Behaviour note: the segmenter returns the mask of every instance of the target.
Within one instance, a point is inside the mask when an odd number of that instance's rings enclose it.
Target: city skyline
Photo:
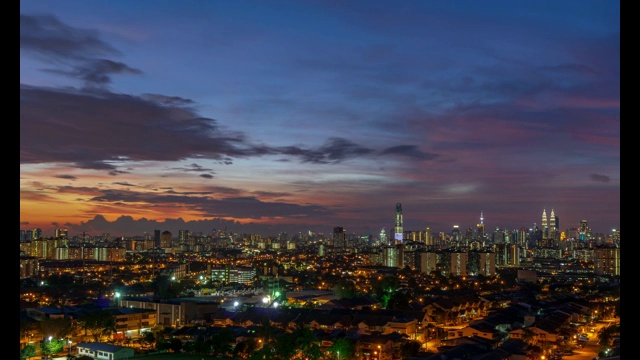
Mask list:
[[[488,230],[539,226],[543,209],[559,216],[561,230],[579,226],[582,219],[598,234],[620,229],[620,42],[619,1],[441,2],[393,3],[389,1],[309,2],[225,2],[77,1],[53,2],[34,0],[20,4],[20,229],[40,228],[49,235],[57,228],[68,228],[70,234],[86,233],[134,236],[156,229],[174,231],[181,229],[207,233],[214,229],[266,234],[310,232],[328,233],[338,225],[350,233],[377,234],[383,228],[393,232],[395,203],[402,203],[405,230],[442,232],[476,225],[482,212]]]

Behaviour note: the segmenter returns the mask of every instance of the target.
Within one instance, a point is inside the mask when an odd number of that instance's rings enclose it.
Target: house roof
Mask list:
[[[92,351],[102,351],[114,353],[125,349],[129,349],[133,351],[133,348],[115,345],[110,344],[106,343],[94,342],[90,342],[86,343],[82,342],[77,344],[77,348],[86,348]]]

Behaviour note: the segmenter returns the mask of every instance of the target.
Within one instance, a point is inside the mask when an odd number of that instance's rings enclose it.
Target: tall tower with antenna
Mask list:
[[[485,237],[485,229],[483,213],[481,210],[480,218],[480,222],[481,223],[477,224],[477,234],[480,241],[483,241]]]
[[[402,207],[401,203],[397,203],[396,205],[395,218],[394,239],[396,243],[402,243],[403,239],[403,222]]]

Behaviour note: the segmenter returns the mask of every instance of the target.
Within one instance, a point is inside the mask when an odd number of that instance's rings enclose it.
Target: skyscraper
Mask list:
[[[581,242],[582,241],[588,240],[590,237],[590,229],[589,229],[587,220],[581,220],[580,223],[579,234]]]
[[[548,222],[546,213],[546,209],[543,209],[542,220],[541,226],[542,234],[542,239],[545,240],[547,239],[548,233]]]
[[[334,227],[333,230],[333,242],[334,248],[341,248],[343,249],[347,247],[346,240],[346,232],[344,228],[342,227]]]
[[[550,218],[549,233],[549,246],[552,247],[558,246],[559,237],[559,233],[558,229],[559,225],[559,220],[558,216],[556,216],[553,209],[552,209]]]
[[[481,211],[480,218],[480,222],[481,223],[477,224],[477,232],[478,240],[480,241],[484,241],[486,231],[485,230],[483,213]]]
[[[380,240],[380,244],[383,245],[389,245],[388,242],[386,233],[386,229],[383,227],[380,232],[379,238]]]
[[[403,239],[403,222],[402,207],[401,203],[397,203],[396,206],[395,220],[394,239],[396,243],[402,243]]]
[[[160,248],[161,246],[161,230],[157,229],[155,229],[154,232],[154,247],[156,248]]]

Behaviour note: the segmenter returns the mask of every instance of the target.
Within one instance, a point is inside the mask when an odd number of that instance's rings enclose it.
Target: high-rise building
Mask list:
[[[42,231],[40,228],[36,228],[36,229],[31,230],[31,240],[37,240],[41,238],[42,236]]]
[[[516,242],[519,246],[526,248],[528,248],[527,237],[527,229],[523,227],[517,231]]]
[[[395,246],[384,246],[382,250],[382,265],[389,267],[400,267],[401,269],[400,262],[401,256],[399,252],[400,248]]]
[[[161,231],[157,229],[155,229],[154,232],[154,247],[156,248],[160,248],[161,246]]]
[[[437,270],[437,253],[432,251],[419,251],[417,257],[417,263],[419,271],[422,273],[430,274],[432,272]]]
[[[455,250],[453,251],[447,251],[443,252],[442,257],[443,271],[443,275],[448,276],[467,276],[468,252],[465,250]]]
[[[57,228],[55,231],[55,237],[58,238],[67,239],[68,237],[68,229],[63,229]]]
[[[559,217],[555,215],[554,210],[552,209],[550,217],[549,229],[549,233],[548,237],[549,241],[549,245],[550,247],[554,247],[558,246],[559,236]]]
[[[334,248],[338,248],[345,249],[347,246],[346,241],[346,232],[344,228],[342,227],[334,227],[333,230],[333,242]]]
[[[548,238],[548,231],[549,229],[547,216],[546,211],[546,209],[543,209],[542,220],[541,226],[542,234],[542,238],[543,240],[547,240]]]
[[[472,275],[495,276],[496,272],[496,254],[493,252],[486,249],[477,249],[468,251],[468,263],[467,267],[468,273]]]
[[[435,243],[433,235],[431,233],[431,229],[430,227],[426,227],[425,232],[425,244],[429,246],[435,245]]]
[[[178,230],[178,240],[179,244],[183,244],[188,243],[189,239],[189,238],[191,234],[189,230]]]
[[[380,245],[389,245],[388,242],[387,238],[386,229],[383,227],[380,232],[379,237]]]
[[[402,207],[401,203],[397,203],[396,205],[395,218],[394,239],[396,244],[402,243],[403,237],[403,222]]]
[[[579,240],[585,241],[591,239],[591,230],[589,229],[587,220],[581,220],[580,222],[579,235]]]
[[[477,234],[477,239],[480,241],[484,241],[485,237],[485,229],[483,213],[481,211],[480,219],[480,223],[476,225],[478,226],[476,228]]]
[[[172,244],[171,245],[172,237],[172,233],[168,231],[165,231],[161,233],[160,240],[160,248],[171,248]]]
[[[614,245],[604,244],[595,247],[593,255],[596,275],[615,276],[620,276],[620,248]]]
[[[453,228],[451,236],[452,236],[452,241],[453,241],[455,245],[460,245],[461,239],[461,235],[459,227],[459,225],[453,225]]]

